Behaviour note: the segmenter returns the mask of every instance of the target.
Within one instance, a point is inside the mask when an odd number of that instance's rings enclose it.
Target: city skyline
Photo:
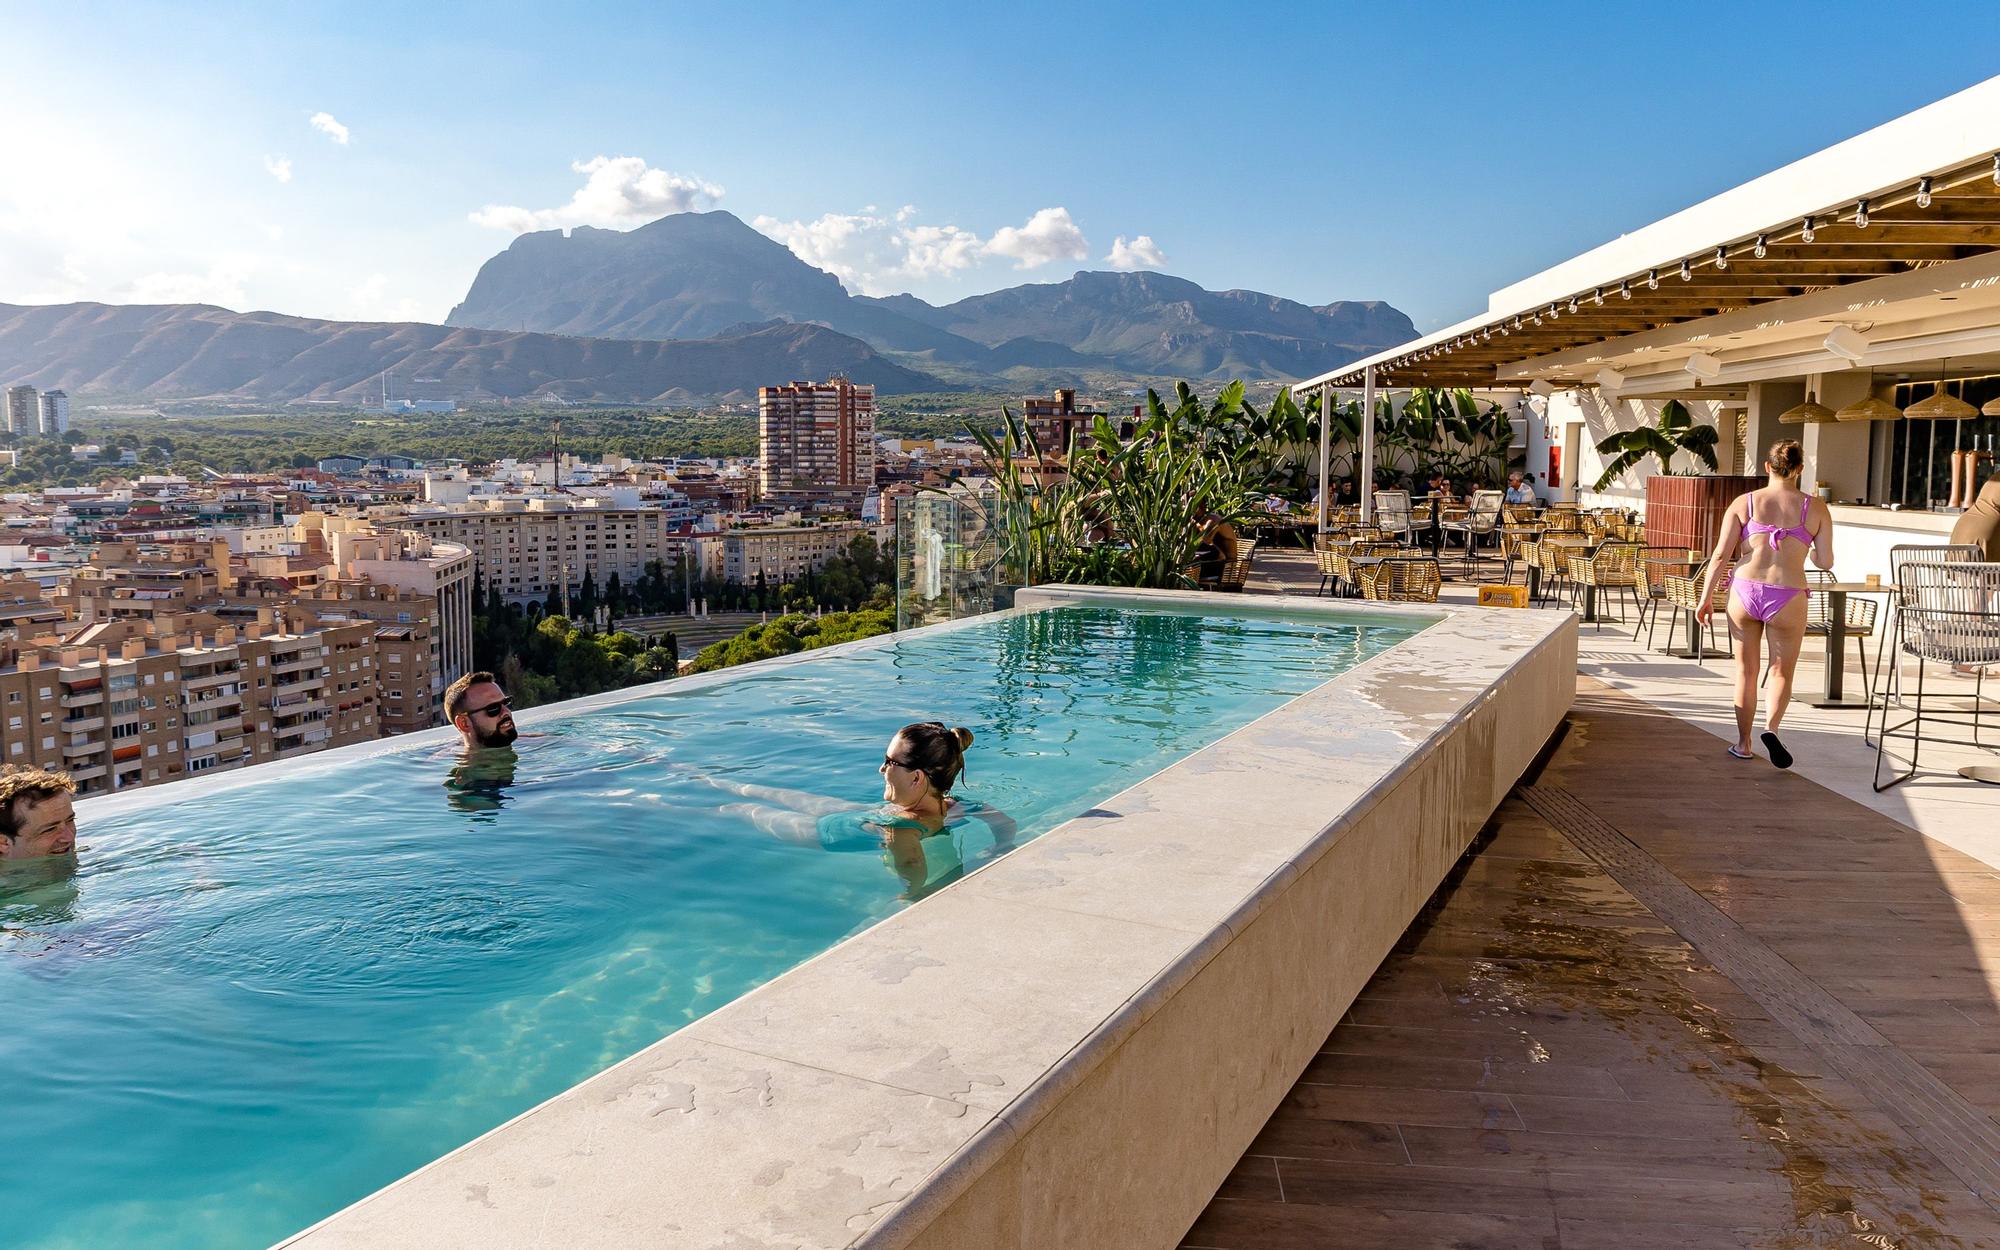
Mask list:
[[[1723,37],[1698,11],[1594,17],[1589,24],[1472,11],[1449,23],[1280,5],[1214,22],[1118,5],[1036,21],[1037,10],[922,16],[878,6],[859,17],[608,7],[582,18],[525,8],[393,11],[381,6],[281,17],[251,8],[0,9],[22,53],[0,86],[0,302],[211,302],[308,316],[438,321],[514,231],[592,224],[626,229],[673,209],[731,210],[865,294],[907,290],[934,301],[1021,283],[1058,281],[1078,269],[1159,268],[1213,288],[1253,288],[1308,302],[1384,298],[1428,329],[1468,312],[1467,295],[1565,256],[1576,236],[1604,238],[1973,82],[1985,72],[1978,26],[2000,33],[2000,17],[1964,6],[1924,6],[1894,29],[1870,31],[1877,54],[1922,61],[1924,77],[1880,76],[1824,91],[1825,67],[1849,53],[1857,6],[1770,6],[1761,11],[1788,54],[1769,56],[1768,40]],[[783,64],[853,66],[830,90],[766,89]],[[1628,80],[1647,71],[1629,58],[1642,47],[1674,81],[1699,77],[1699,85],[1630,93]],[[1933,48],[1925,7],[1963,36]],[[1456,168],[1463,184],[1431,182],[1426,169]]]

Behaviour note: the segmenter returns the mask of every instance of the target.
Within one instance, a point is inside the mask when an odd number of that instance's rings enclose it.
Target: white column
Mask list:
[[[1335,390],[1330,384],[1321,388],[1321,423],[1318,460],[1318,496],[1319,502],[1316,527],[1318,533],[1324,533],[1329,529],[1330,498],[1327,488],[1330,448],[1330,429],[1335,401]]]
[[[1364,524],[1371,522],[1374,515],[1373,494],[1373,469],[1375,465],[1375,368],[1371,365],[1365,368],[1362,404],[1362,444],[1356,470],[1361,509],[1361,519]]]

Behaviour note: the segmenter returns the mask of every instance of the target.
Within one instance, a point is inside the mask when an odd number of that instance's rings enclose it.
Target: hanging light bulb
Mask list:
[[[1753,250],[1753,255],[1758,259],[1764,259],[1767,254],[1767,235],[1759,234],[1756,239]]]
[[[1604,302],[1603,293],[1601,288],[1594,289],[1592,297],[1594,306],[1602,306]]]
[[[1816,230],[1813,217],[1809,215],[1803,219],[1801,237],[1803,242],[1810,243],[1815,241]]]
[[[1579,302],[1577,298],[1573,296],[1568,303],[1568,311],[1572,314],[1579,312]]]
[[[2000,186],[2000,152],[1996,152],[1993,159],[1993,180],[1996,186]]]
[[[1923,209],[1929,208],[1932,203],[1932,178],[1924,177],[1919,181],[1915,201],[1918,208]]]
[[[1715,251],[1714,258],[1715,267],[1719,271],[1727,271],[1729,263],[1725,246],[1718,246]]]
[[[1854,218],[1854,225],[1859,229],[1866,229],[1869,223],[1868,200],[1862,199],[1857,202]]]
[[[1557,304],[1553,303],[1548,308],[1547,312],[1550,320],[1553,321],[1559,318],[1560,312]]]
[[[1629,280],[1621,280],[1619,290],[1621,299],[1629,301],[1631,298],[1631,292]]]
[[[1683,282],[1687,282],[1692,280],[1692,269],[1691,264],[1687,259],[1683,259],[1680,265],[1680,277]]]
[[[1647,285],[1649,290],[1658,290],[1658,277],[1656,269],[1650,269],[1647,275]]]

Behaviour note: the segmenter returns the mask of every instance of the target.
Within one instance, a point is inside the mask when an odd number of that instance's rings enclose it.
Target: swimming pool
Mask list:
[[[1025,612],[904,637],[816,660],[522,716],[525,739],[513,771],[466,776],[435,743],[284,767],[177,802],[171,789],[105,820],[84,807],[81,870],[50,881],[12,874],[0,891],[1,1060],[0,1151],[35,1166],[0,1171],[8,1246],[260,1247],[356,1199],[906,906],[907,885],[873,854],[836,854],[779,841],[723,808],[735,800],[716,781],[788,787],[868,803],[880,793],[875,769],[888,734],[908,720],[940,718],[978,733],[961,792],[1009,812],[1025,841],[1410,636],[1422,619],[1237,615],[1086,605]],[[991,838],[973,834],[955,851],[969,870],[996,854]]]

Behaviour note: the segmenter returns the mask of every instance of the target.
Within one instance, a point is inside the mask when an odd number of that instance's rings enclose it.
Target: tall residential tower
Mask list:
[[[875,470],[873,385],[857,385],[838,377],[824,383],[801,382],[759,388],[760,486],[765,494],[796,492],[831,495],[865,492],[873,486]]]

